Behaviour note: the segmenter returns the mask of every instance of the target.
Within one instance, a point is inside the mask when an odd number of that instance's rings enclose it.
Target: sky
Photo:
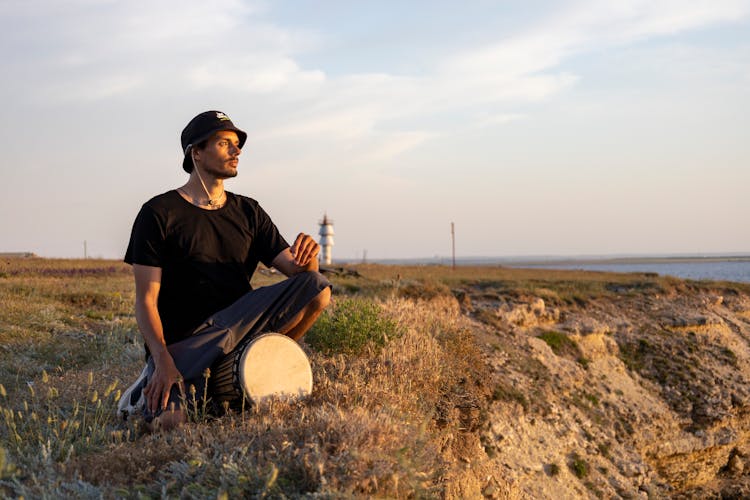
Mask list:
[[[150,197],[182,185],[188,178],[181,168],[180,132],[192,117],[205,110],[222,110],[249,135],[241,157],[238,176],[226,182],[227,190],[257,199],[290,241],[301,231],[316,235],[324,213],[335,222],[334,259],[441,258],[451,255],[451,222],[454,226],[457,257],[498,256],[750,253],[750,0],[487,1],[344,1],[66,0],[0,0],[0,91],[4,101],[0,115],[0,252],[28,251],[48,257],[95,257],[122,259],[137,211]]]

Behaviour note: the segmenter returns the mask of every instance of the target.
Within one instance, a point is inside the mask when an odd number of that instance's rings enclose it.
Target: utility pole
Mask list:
[[[84,259],[87,259],[87,242],[88,241],[84,240]]]
[[[452,268],[454,271],[456,266],[455,257],[455,235],[454,224],[455,223],[451,222],[451,229],[452,249]]]

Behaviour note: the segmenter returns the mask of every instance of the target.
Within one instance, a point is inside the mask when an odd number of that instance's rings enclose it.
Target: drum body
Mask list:
[[[304,397],[312,392],[312,372],[308,358],[297,342],[284,335],[273,333],[267,333],[242,343],[233,351],[212,366],[209,381],[209,388],[213,401],[220,404],[226,401],[233,406],[241,402],[244,394],[247,400],[257,403],[271,397],[292,398]]]

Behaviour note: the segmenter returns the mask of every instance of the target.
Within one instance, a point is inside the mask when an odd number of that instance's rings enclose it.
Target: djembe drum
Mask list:
[[[271,397],[293,399],[309,395],[312,390],[312,371],[308,358],[297,342],[284,335],[276,333],[267,333],[240,344],[234,351],[217,362],[212,368],[209,387],[213,401],[219,404],[226,402],[233,406],[242,401],[243,395],[254,404]]]

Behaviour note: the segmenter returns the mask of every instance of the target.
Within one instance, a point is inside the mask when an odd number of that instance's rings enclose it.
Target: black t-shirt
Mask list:
[[[222,208],[215,210],[204,210],[186,201],[175,189],[153,198],[143,205],[134,223],[129,244],[124,261],[130,264],[139,264],[162,268],[162,277],[158,306],[166,343],[170,344],[189,336],[193,330],[214,313],[228,306],[251,289],[250,281],[259,261],[269,266],[274,258],[289,246],[267,214],[255,200],[227,192],[227,201]]]

